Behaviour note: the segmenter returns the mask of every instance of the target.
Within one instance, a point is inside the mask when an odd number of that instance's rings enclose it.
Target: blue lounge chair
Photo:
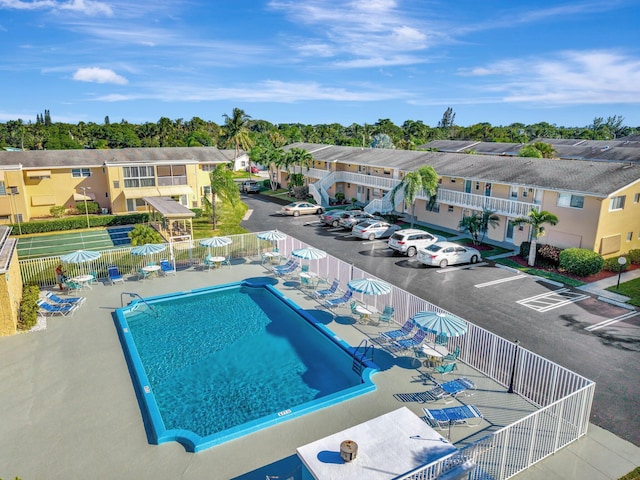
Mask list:
[[[400,338],[409,336],[415,327],[415,325],[409,318],[405,323],[400,329],[392,330],[387,332],[383,332],[380,336],[372,340],[376,343],[387,343]]]
[[[339,285],[339,280],[335,278],[329,288],[320,290],[317,290],[314,294],[315,297],[319,299],[332,296],[333,295],[337,292]]]
[[[176,271],[172,264],[166,259],[162,259],[160,262],[161,271],[164,276],[170,275],[171,274],[175,275]]]
[[[48,299],[52,301],[56,304],[72,304],[70,305],[76,304],[80,305],[85,301],[86,297],[71,297],[63,298],[59,296],[52,292],[47,292],[45,295]]]
[[[121,275],[117,266],[109,266],[107,269],[108,277],[109,281],[112,285],[116,282],[120,282],[124,283],[124,279],[122,275]]]
[[[65,316],[70,315],[77,309],[78,305],[76,304],[51,304],[42,299],[41,299],[36,301],[41,313],[44,315],[58,315]]]
[[[387,305],[386,307],[385,305],[383,312],[379,315],[378,320],[381,322],[387,323],[388,324],[393,320],[395,311],[394,307]]]
[[[351,298],[353,293],[352,290],[347,290],[341,297],[327,300],[325,302],[325,306],[330,309],[347,303],[349,302]]]
[[[281,267],[279,266],[274,266],[273,271],[276,276],[285,276],[290,274],[297,270],[299,266],[298,261],[293,260]]]
[[[470,396],[476,388],[475,383],[466,377],[462,377],[457,379],[449,381],[437,386],[429,391],[425,392],[425,401],[432,401],[444,399],[445,403],[452,401],[459,396]]]
[[[420,329],[418,329],[416,333],[412,337],[408,338],[403,338],[393,341],[387,348],[394,353],[399,352],[419,346],[423,342],[426,337],[426,332]]]
[[[449,407],[441,409],[431,409],[423,408],[427,422],[431,424],[434,428],[445,428],[454,425],[458,425],[477,426],[482,421],[483,416],[479,410],[473,405],[461,405],[463,406]],[[469,420],[475,420],[478,419],[472,423]]]
[[[455,370],[457,370],[457,365],[454,361],[453,363],[443,364],[444,365],[439,365],[433,368],[434,373],[439,373],[444,379],[444,375],[451,373]]]
[[[456,346],[454,352],[448,354],[443,357],[442,358],[443,361],[456,361],[458,358],[461,351],[460,346]]]

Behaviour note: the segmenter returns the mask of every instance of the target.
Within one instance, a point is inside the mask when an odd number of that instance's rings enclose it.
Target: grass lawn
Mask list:
[[[629,297],[630,299],[627,303],[637,306],[640,306],[640,278],[638,278],[627,282],[621,283],[619,289],[614,286],[607,288],[606,290],[611,292],[620,294]]]
[[[226,203],[219,204],[217,208],[218,218],[217,229],[213,230],[212,218],[204,213],[202,217],[193,219],[193,231],[194,239],[199,239],[217,236],[229,235],[247,233],[247,230],[241,227],[240,223],[248,208],[244,202],[238,202],[238,204],[234,207]]]

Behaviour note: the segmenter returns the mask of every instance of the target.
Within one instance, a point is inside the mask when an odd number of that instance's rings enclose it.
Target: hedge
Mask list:
[[[567,273],[583,277],[599,273],[602,269],[604,265],[604,260],[601,255],[591,250],[576,248],[569,248],[562,251],[559,258],[559,265],[560,269],[565,270]]]
[[[36,221],[21,223],[20,228],[23,235],[30,234],[71,230],[87,228],[87,216],[75,216],[45,221]],[[90,227],[100,227],[126,225],[141,223],[145,223],[149,221],[149,213],[134,213],[136,214],[118,215],[104,215],[88,216]],[[18,228],[17,224],[11,225],[13,234],[18,233]]]
[[[20,305],[20,311],[18,323],[18,330],[28,330],[36,325],[39,307],[38,307],[37,303],[40,293],[40,288],[36,285],[25,285],[23,288],[23,293]]]

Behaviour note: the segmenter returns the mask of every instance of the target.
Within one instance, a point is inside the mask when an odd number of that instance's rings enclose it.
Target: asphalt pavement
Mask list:
[[[386,240],[364,241],[349,236],[348,232],[321,225],[316,214],[296,218],[277,215],[282,202],[263,195],[243,195],[250,209],[242,225],[252,231],[278,229],[394,284],[505,338],[519,341],[522,347],[539,354],[596,382],[596,389],[591,416],[592,423],[640,447],[640,410],[638,403],[640,392],[640,313],[623,305],[616,299],[602,299],[602,284],[580,290],[495,266],[489,261],[476,265],[442,269],[422,266],[416,259],[395,255],[386,246]]]

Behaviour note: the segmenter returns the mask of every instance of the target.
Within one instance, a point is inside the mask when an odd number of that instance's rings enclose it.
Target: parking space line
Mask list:
[[[242,220],[244,221],[248,220],[251,216],[253,212],[253,209],[248,209],[245,213]]]
[[[568,288],[561,289],[520,300],[515,303],[517,303],[542,313],[569,304],[574,303],[589,298],[589,295],[571,292]]]
[[[477,288],[482,288],[510,281],[515,280],[526,278],[529,277],[526,275],[516,275],[518,276],[514,276],[496,280],[492,281],[474,285]]]
[[[614,324],[629,318],[640,315],[640,312],[636,311],[631,311],[622,315],[615,317],[611,319],[605,320],[596,324],[585,327],[585,330],[590,331],[594,331]]]

